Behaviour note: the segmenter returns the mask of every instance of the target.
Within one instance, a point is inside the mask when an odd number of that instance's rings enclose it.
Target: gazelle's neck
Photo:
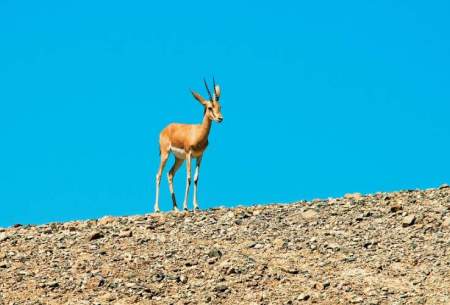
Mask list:
[[[206,112],[205,113],[203,119],[203,120],[200,126],[201,126],[200,138],[204,139],[208,138],[209,133],[211,128],[212,122],[210,118],[208,116]]]

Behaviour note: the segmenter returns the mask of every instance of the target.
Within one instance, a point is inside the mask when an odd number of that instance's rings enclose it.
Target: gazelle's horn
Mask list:
[[[204,78],[204,83],[209,96],[210,100],[213,101],[213,99],[210,91],[207,84],[206,80]]]

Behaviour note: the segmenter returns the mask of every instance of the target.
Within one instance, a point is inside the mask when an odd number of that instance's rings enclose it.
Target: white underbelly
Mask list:
[[[173,154],[174,154],[176,158],[181,159],[186,159],[186,153],[184,149],[182,149],[175,147],[171,147],[170,149]]]
[[[175,147],[170,147],[170,151],[174,154],[176,158],[185,160],[187,156],[187,154],[184,149]],[[191,154],[192,158],[199,158],[203,153],[203,151],[192,151]]]

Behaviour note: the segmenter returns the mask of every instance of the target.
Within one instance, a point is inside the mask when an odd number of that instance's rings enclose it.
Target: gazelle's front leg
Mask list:
[[[202,156],[201,156],[196,159],[196,167],[194,177],[194,193],[193,202],[194,210],[198,210],[199,208],[198,202],[197,199],[197,192],[199,173],[199,169],[201,164],[202,158]]]
[[[191,161],[192,157],[191,156],[191,152],[188,152],[186,156],[186,165],[187,175],[185,195],[183,204],[183,208],[184,210],[188,210],[188,199],[189,191],[191,180]]]

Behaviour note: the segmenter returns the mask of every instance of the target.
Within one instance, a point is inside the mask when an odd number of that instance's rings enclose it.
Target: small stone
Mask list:
[[[98,279],[98,287],[100,287],[104,286],[106,281],[105,278],[104,278],[100,276]]]
[[[173,275],[167,274],[169,275],[166,275],[165,279],[169,281],[173,281],[180,282],[180,277],[178,275],[172,274]]]
[[[253,216],[257,216],[261,215],[261,210],[254,210],[252,213]]]
[[[187,267],[191,267],[198,264],[196,261],[186,261],[184,265]]]
[[[28,276],[31,274],[29,272],[22,270],[17,273],[20,275],[24,276]]]
[[[0,262],[0,268],[7,269],[5,268],[9,268],[9,265],[5,262]]]
[[[219,292],[226,292],[224,291],[228,290],[228,286],[224,284],[221,284],[217,285],[214,289],[214,291]]]
[[[210,257],[212,258],[208,258],[207,262],[211,265],[216,263],[219,259],[219,257]]]
[[[98,220],[97,224],[101,226],[109,224],[113,222],[114,222],[114,217],[110,216],[106,216],[102,217],[102,218]]]
[[[247,248],[251,248],[256,247],[254,246],[258,243],[251,241],[253,242],[249,242],[245,244],[246,249]]]
[[[211,250],[208,253],[208,257],[212,258],[216,257],[220,257],[222,256],[222,252],[218,249],[215,248]]]
[[[361,297],[356,297],[352,299],[351,302],[353,304],[358,304],[363,302],[365,300]]]
[[[159,273],[155,273],[152,278],[153,281],[156,282],[162,282],[160,281],[164,280],[165,276],[163,273],[157,272]]]
[[[356,257],[352,255],[348,256],[343,259],[345,262],[352,262],[356,261]]]
[[[306,219],[308,220],[315,219],[318,217],[318,212],[316,212],[316,211],[312,209],[309,209],[304,212],[302,214],[301,212],[301,216]]]
[[[59,287],[59,283],[57,281],[53,281],[52,282],[48,282],[47,281],[46,286],[50,288],[55,288]]]
[[[222,218],[223,221],[227,221],[231,220],[235,218],[235,215],[233,211],[228,211]]]
[[[358,200],[362,198],[362,197],[361,193],[348,193],[344,195],[345,200],[346,199],[349,199]]]
[[[403,218],[402,222],[402,226],[405,227],[407,227],[413,225],[415,223],[416,219],[415,215],[411,214],[413,215],[409,215]]]
[[[297,267],[293,266],[282,266],[284,267],[279,268],[283,271],[290,274],[299,274],[300,270]]]
[[[93,276],[89,273],[87,273],[86,275],[85,273],[84,288],[91,289],[96,289],[97,287],[101,287],[105,285],[106,280],[101,276],[100,275],[96,276]]]
[[[341,248],[339,244],[335,243],[332,243],[328,244],[327,248],[330,249],[332,249],[334,251],[339,251]]]
[[[117,298],[114,294],[110,293],[107,293],[102,296],[101,295],[101,299],[107,302],[111,302],[116,300]]]
[[[129,231],[123,231],[119,233],[119,237],[124,238],[128,237],[132,237],[132,235],[133,235],[131,230],[127,230]]]
[[[7,234],[3,232],[4,233],[0,233],[0,242],[1,242],[5,241],[9,239],[9,236]]]
[[[283,240],[283,239],[278,238],[274,240],[273,243],[274,248],[278,249],[287,248],[288,243]]]
[[[401,205],[394,205],[390,207],[390,212],[394,213],[403,209]]]
[[[329,288],[330,284],[330,283],[327,279],[326,281],[319,283],[315,283],[313,286],[313,288],[321,290],[325,290],[325,289]]]
[[[310,297],[310,295],[306,293],[301,293],[297,298],[297,300],[301,301],[305,301],[309,299]]]
[[[443,183],[445,184],[440,185],[439,188],[440,190],[448,188],[450,188],[449,184]]]
[[[102,232],[96,232],[92,233],[90,236],[89,234],[88,240],[91,241],[97,240],[103,238],[104,236]]]
[[[188,280],[188,277],[184,275],[182,275],[179,277],[179,281],[184,284],[186,284]]]
[[[444,228],[450,228],[450,216],[449,216],[445,218],[441,225],[443,229]]]
[[[132,282],[127,282],[129,283],[125,283],[125,287],[133,289],[138,288],[138,285],[137,284]]]

